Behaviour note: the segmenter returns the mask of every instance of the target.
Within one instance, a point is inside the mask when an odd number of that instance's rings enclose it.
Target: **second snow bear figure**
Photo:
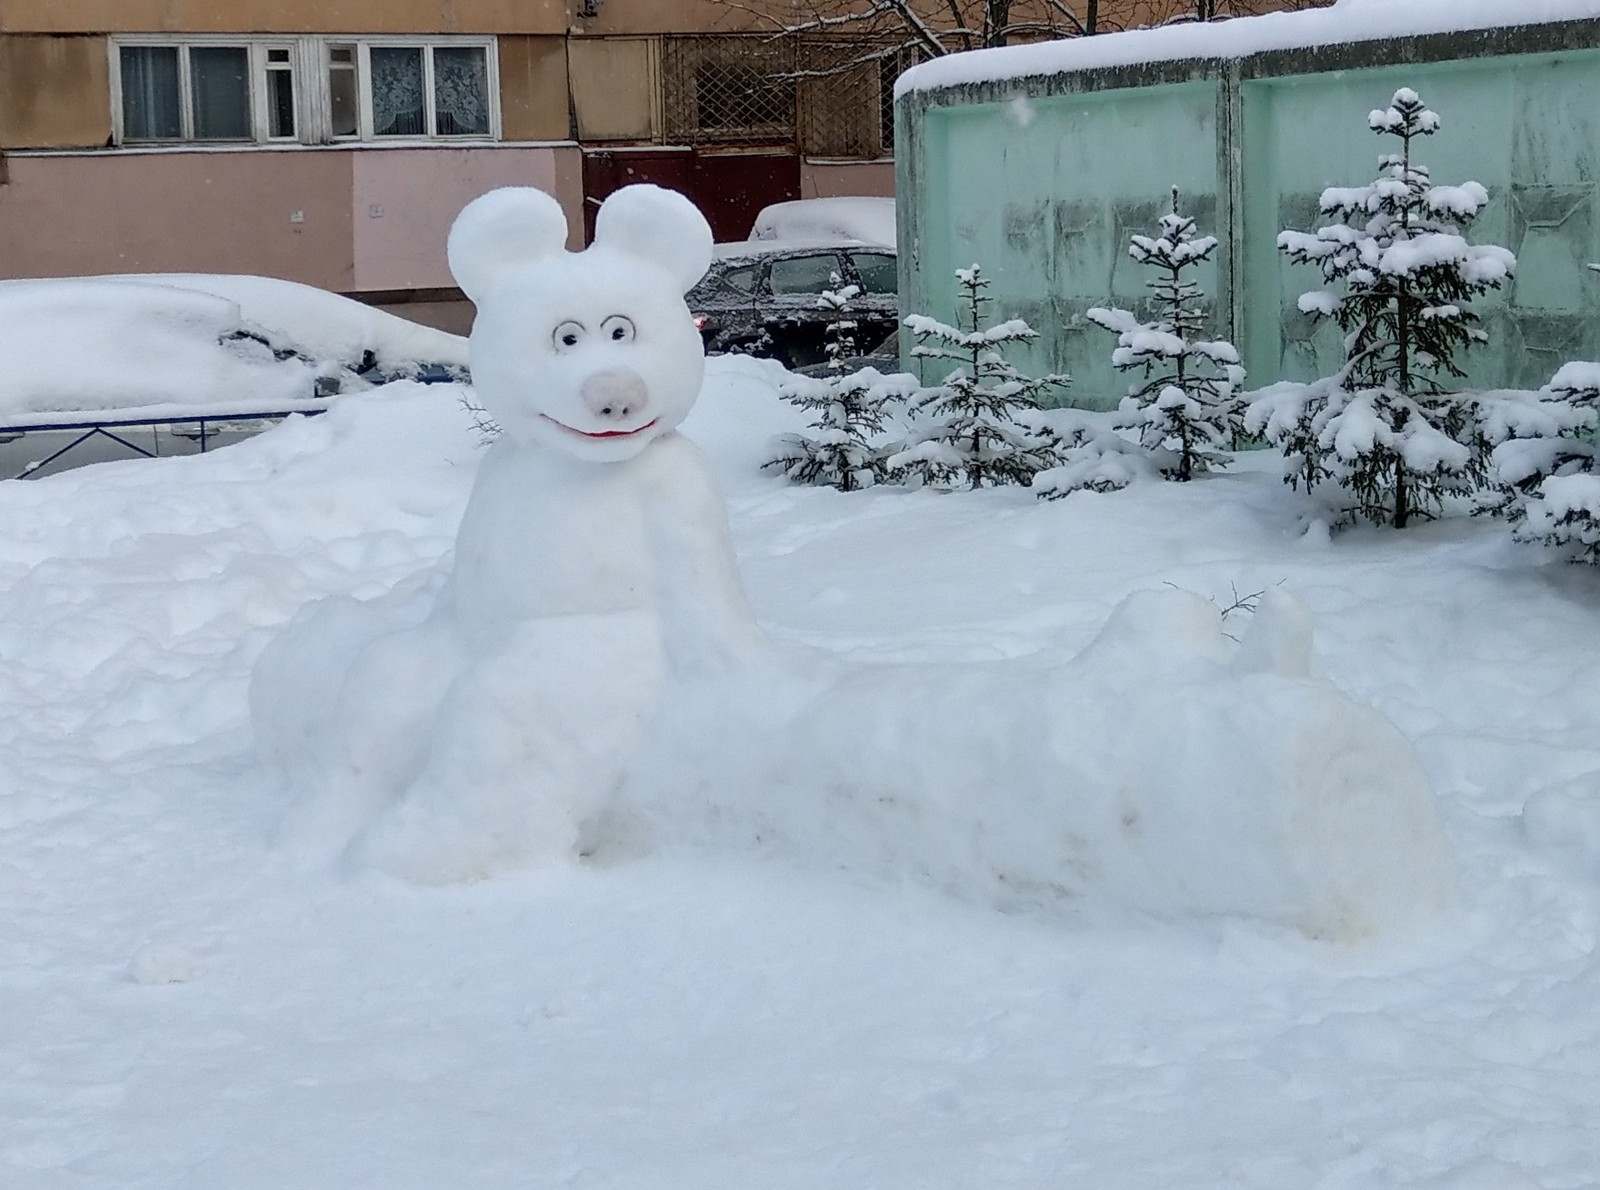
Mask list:
[[[600,208],[591,249],[567,253],[565,220],[555,200],[528,188],[492,191],[466,208],[449,236],[450,268],[479,311],[470,344],[476,395],[504,431],[485,456],[458,535],[452,573],[435,598],[310,608],[263,656],[252,689],[259,745],[297,789],[286,832],[291,845],[428,883],[481,878],[504,869],[686,843],[772,847],[811,861],[910,879],[997,904],[1070,906],[1088,894],[1158,913],[1242,913],[1328,936],[1364,936],[1447,906],[1454,881],[1432,797],[1409,745],[1387,721],[1309,676],[1310,624],[1289,599],[1267,600],[1240,646],[1225,637],[1213,605],[1175,590],[1132,595],[1089,648],[1068,664],[851,665],[832,655],[771,645],[746,606],[717,486],[697,448],[673,431],[696,399],[705,368],[699,335],[682,298],[710,262],[711,232],[687,199],[652,186],[621,189]]]

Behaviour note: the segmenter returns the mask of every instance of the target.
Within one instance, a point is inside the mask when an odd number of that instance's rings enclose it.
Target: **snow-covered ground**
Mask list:
[[[110,464],[0,488],[0,766],[0,1185],[34,1188],[215,1187],[968,1188],[979,1187],[1564,1190],[1600,1184],[1600,605],[1600,577],[1512,545],[1502,525],[1459,518],[1396,532],[1310,533],[1265,453],[1220,476],[1042,503],[1020,489],[964,494],[796,489],[759,470],[769,436],[798,422],[774,396],[776,365],[724,356],[686,427],[721,472],[742,567],[758,616],[772,635],[870,661],[1072,655],[1129,592],[1175,584],[1218,602],[1282,587],[1316,616],[1315,670],[1387,715],[1413,740],[1439,796],[1464,887],[1465,912],[1405,946],[1338,946],[1234,919],[1150,919],[1091,902],[1065,915],[1004,914],[937,893],[751,852],[680,849],[611,865],[546,870],[443,891],[295,869],[271,844],[285,801],[254,760],[245,696],[251,665],[273,633],[310,599],[425,582],[448,550],[483,447],[452,387],[392,385],[208,456]]]

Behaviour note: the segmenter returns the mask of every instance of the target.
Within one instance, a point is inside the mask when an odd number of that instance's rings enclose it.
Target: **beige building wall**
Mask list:
[[[503,36],[498,39],[502,126],[502,138],[507,141],[564,141],[570,138],[569,91],[566,39],[560,37]]]
[[[34,148],[103,146],[112,134],[107,39],[93,36],[0,36],[0,146]]]
[[[817,162],[801,159],[800,198],[811,198],[847,196],[866,196],[893,197],[895,190],[895,167],[893,161],[853,162]]]
[[[596,17],[586,18],[575,15],[581,4],[573,1],[572,32],[596,35],[625,35],[673,33],[732,32],[774,28],[773,22],[762,15],[769,12],[780,21],[792,20],[796,11],[804,11],[806,0],[754,0],[749,4],[724,0],[601,0]]]
[[[572,107],[579,141],[641,141],[653,139],[658,129],[657,97],[660,91],[659,64],[659,39],[635,37],[631,38],[573,38],[568,41]]]
[[[567,32],[567,0],[3,0],[0,4],[0,32],[267,33],[491,33],[560,34]]]

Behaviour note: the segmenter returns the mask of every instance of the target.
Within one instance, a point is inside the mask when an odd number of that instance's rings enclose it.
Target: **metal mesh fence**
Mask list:
[[[798,45],[795,40],[760,37],[665,37],[662,50],[663,130],[668,141],[687,144],[768,144],[795,141],[797,102],[796,66]]]
[[[807,155],[868,160],[892,154],[892,90],[894,78],[912,62],[902,50],[860,39],[716,35],[665,38],[662,50],[664,135],[671,142],[694,145],[795,145]]]

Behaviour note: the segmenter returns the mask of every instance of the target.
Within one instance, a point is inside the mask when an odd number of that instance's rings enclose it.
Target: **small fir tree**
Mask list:
[[[923,315],[910,315],[904,322],[920,342],[912,354],[924,359],[952,361],[956,366],[940,384],[919,390],[909,403],[913,427],[910,436],[888,460],[890,471],[936,487],[1029,484],[1035,475],[1060,463],[1060,440],[1039,415],[1039,397],[1046,389],[1071,383],[1066,376],[1027,377],[1005,358],[1002,350],[1010,344],[1031,342],[1039,336],[1023,319],[1011,319],[985,328],[982,322],[988,284],[977,265],[956,271],[967,328],[957,328]]]
[[[842,284],[842,278],[836,271],[830,274],[830,288],[820,295],[818,305],[828,313],[824,341],[824,353],[829,371],[837,373],[845,369],[848,360],[859,353],[857,338],[859,324],[851,315],[851,304],[860,292],[860,286]]]
[[[1464,375],[1455,359],[1463,349],[1486,338],[1468,301],[1502,284],[1516,266],[1512,252],[1494,245],[1469,245],[1461,234],[1489,200],[1481,184],[1433,185],[1428,170],[1413,160],[1413,140],[1436,133],[1441,122],[1413,90],[1396,90],[1389,107],[1369,114],[1371,130],[1399,141],[1399,151],[1381,156],[1382,176],[1365,186],[1324,190],[1320,210],[1344,220],[1310,233],[1283,231],[1277,245],[1292,261],[1317,265],[1326,281],[1344,286],[1302,294],[1298,307],[1313,316],[1332,318],[1344,332],[1344,366],[1320,391],[1301,393],[1297,417],[1285,411],[1297,398],[1277,385],[1252,410],[1246,424],[1292,449],[1299,462],[1285,477],[1292,484],[1330,477],[1350,493],[1354,515],[1404,528],[1414,515],[1431,515],[1446,495],[1471,493],[1485,481],[1487,456],[1474,397],[1451,389],[1447,380]]]
[[[860,288],[840,285],[837,273],[832,278],[835,288],[823,292],[818,304],[830,313],[825,334],[824,350],[830,374],[824,378],[793,376],[779,388],[781,398],[816,414],[808,434],[784,434],[776,440],[776,455],[762,468],[781,470],[792,482],[855,491],[874,486],[887,479],[885,435],[891,405],[906,401],[917,388],[911,376],[886,377],[871,368],[845,374],[846,361],[856,354],[855,333],[858,324],[850,315],[850,305]]]
[[[1195,220],[1179,212],[1178,189],[1172,188],[1171,213],[1161,216],[1159,236],[1132,235],[1128,255],[1157,272],[1151,282],[1155,317],[1147,322],[1120,308],[1090,308],[1087,318],[1119,336],[1112,358],[1117,370],[1140,373],[1120,406],[1119,428],[1137,430],[1140,444],[1157,456],[1161,471],[1184,482],[1197,473],[1227,465],[1223,451],[1232,447],[1241,429],[1241,405],[1238,394],[1245,378],[1236,348],[1226,341],[1201,339],[1204,320],[1199,308],[1203,294],[1192,272],[1213,254],[1218,242],[1214,236],[1197,236]]]
[[[1512,522],[1517,540],[1544,543],[1562,551],[1575,561],[1600,565],[1600,449],[1590,438],[1600,419],[1600,362],[1576,361],[1562,366],[1532,401],[1493,402],[1494,413],[1487,431],[1497,443],[1493,455],[1495,486],[1482,502],[1482,510],[1505,515]]]

